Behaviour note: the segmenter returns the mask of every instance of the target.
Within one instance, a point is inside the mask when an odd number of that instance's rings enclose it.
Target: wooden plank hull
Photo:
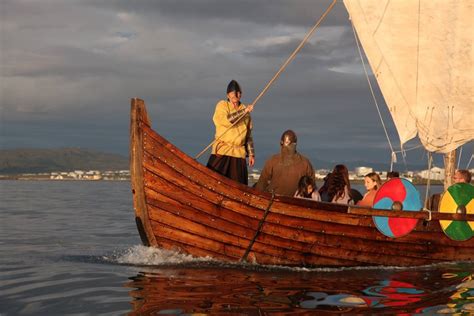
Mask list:
[[[438,219],[474,219],[466,215],[419,212],[401,212],[368,209],[285,197],[275,197],[230,180],[210,170],[185,154],[151,129],[144,102],[139,99],[132,99],[130,157],[133,195],[137,226],[144,245],[174,250],[200,257],[209,257],[226,261],[240,261],[247,250],[251,250],[247,260],[261,264],[296,266],[360,266],[375,265],[408,266],[422,265],[446,261],[474,261],[474,239],[462,242],[452,241],[445,236],[438,223]],[[397,215],[420,218],[414,231],[406,236],[394,239],[382,235],[373,224],[372,215],[392,216]],[[258,230],[261,221],[262,225],[254,244],[250,243]],[[269,207],[268,216],[262,221],[265,212]],[[426,221],[429,216],[435,220]]]

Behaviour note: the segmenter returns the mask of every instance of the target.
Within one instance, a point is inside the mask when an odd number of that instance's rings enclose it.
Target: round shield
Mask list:
[[[373,208],[378,209],[412,211],[420,211],[422,206],[419,193],[411,182],[402,178],[392,178],[381,186],[375,197]],[[411,232],[415,227],[419,219],[389,217],[377,216],[373,216],[373,220],[378,230],[386,236],[394,238],[404,236]]]
[[[474,186],[467,183],[459,183],[451,186],[443,193],[439,207],[439,212],[446,213],[459,213],[474,214]],[[440,225],[444,232],[450,239],[458,241],[464,241],[469,239],[474,236],[474,221],[460,221],[440,220]]]

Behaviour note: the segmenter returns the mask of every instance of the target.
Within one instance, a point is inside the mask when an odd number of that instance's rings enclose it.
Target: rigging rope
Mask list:
[[[397,153],[401,153],[403,161],[404,167],[405,165],[405,170],[408,171],[408,168],[406,158],[406,152],[417,149],[423,147],[423,145],[421,144],[407,149],[403,148],[400,150],[392,152],[392,159],[391,164],[390,171],[392,171],[393,163],[394,161],[396,164],[396,155]]]
[[[333,0],[333,1],[319,19],[316,23],[310,30],[298,46],[288,58],[261,92],[251,104],[255,106],[255,105],[259,100],[266,92],[287,66],[295,57],[296,55],[302,48],[316,29],[324,19],[334,6],[338,0]],[[247,113],[245,111],[243,115],[242,115],[218,137],[205,148],[197,155],[196,155],[195,159],[197,159],[225,134],[244,117]]]
[[[458,159],[458,161],[456,169],[459,169],[460,164],[461,160],[462,152],[463,148],[461,145]]]
[[[432,153],[430,152],[428,152],[428,177],[425,195],[425,199],[424,203],[425,209],[428,209],[428,201],[430,193],[431,176],[432,162]]]
[[[423,145],[422,144],[406,149],[405,148],[403,149],[398,151],[394,151],[394,153],[401,153],[413,150],[419,148],[423,147]]]
[[[392,167],[394,162],[396,162],[396,152],[395,152],[391,142],[382,116],[379,107],[377,100],[374,93],[366,67],[362,53],[357,35],[353,24],[351,19],[351,24],[353,31],[354,36],[357,46],[360,57],[369,87],[371,93],[380,119],[387,139],[389,145],[391,150],[391,164],[390,171],[392,171]]]
[[[466,166],[466,169],[469,169],[470,164],[474,156],[474,154],[472,154],[468,163]]]

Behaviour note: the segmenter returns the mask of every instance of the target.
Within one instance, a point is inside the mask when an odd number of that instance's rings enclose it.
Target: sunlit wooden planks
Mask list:
[[[143,226],[138,228],[146,232],[144,242],[169,249],[177,248],[196,256],[210,256],[228,261],[235,261],[240,259],[254,234],[264,211],[270,202],[271,196],[225,178],[211,171],[182,152],[151,129],[143,101],[135,98],[132,102],[131,125],[131,157],[132,189],[136,214]],[[474,240],[463,242],[451,241],[442,233],[437,222],[424,222],[420,220],[415,230],[406,236],[394,239],[383,236],[374,226],[371,215],[398,215],[392,212],[356,208],[340,205],[282,197],[276,197],[249,257],[260,263],[294,265],[402,265],[418,265],[441,261],[464,260],[474,260]]]

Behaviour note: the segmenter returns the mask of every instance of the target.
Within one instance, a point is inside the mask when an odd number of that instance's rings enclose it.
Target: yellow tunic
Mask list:
[[[212,147],[212,154],[229,156],[246,159],[246,149],[245,147],[247,142],[251,137],[252,123],[250,115],[247,114],[218,140]],[[213,119],[216,128],[215,139],[216,139],[226,131],[232,124],[228,119],[228,115],[246,108],[246,106],[242,104],[236,109],[234,108],[233,104],[225,100],[222,100],[217,103]]]

